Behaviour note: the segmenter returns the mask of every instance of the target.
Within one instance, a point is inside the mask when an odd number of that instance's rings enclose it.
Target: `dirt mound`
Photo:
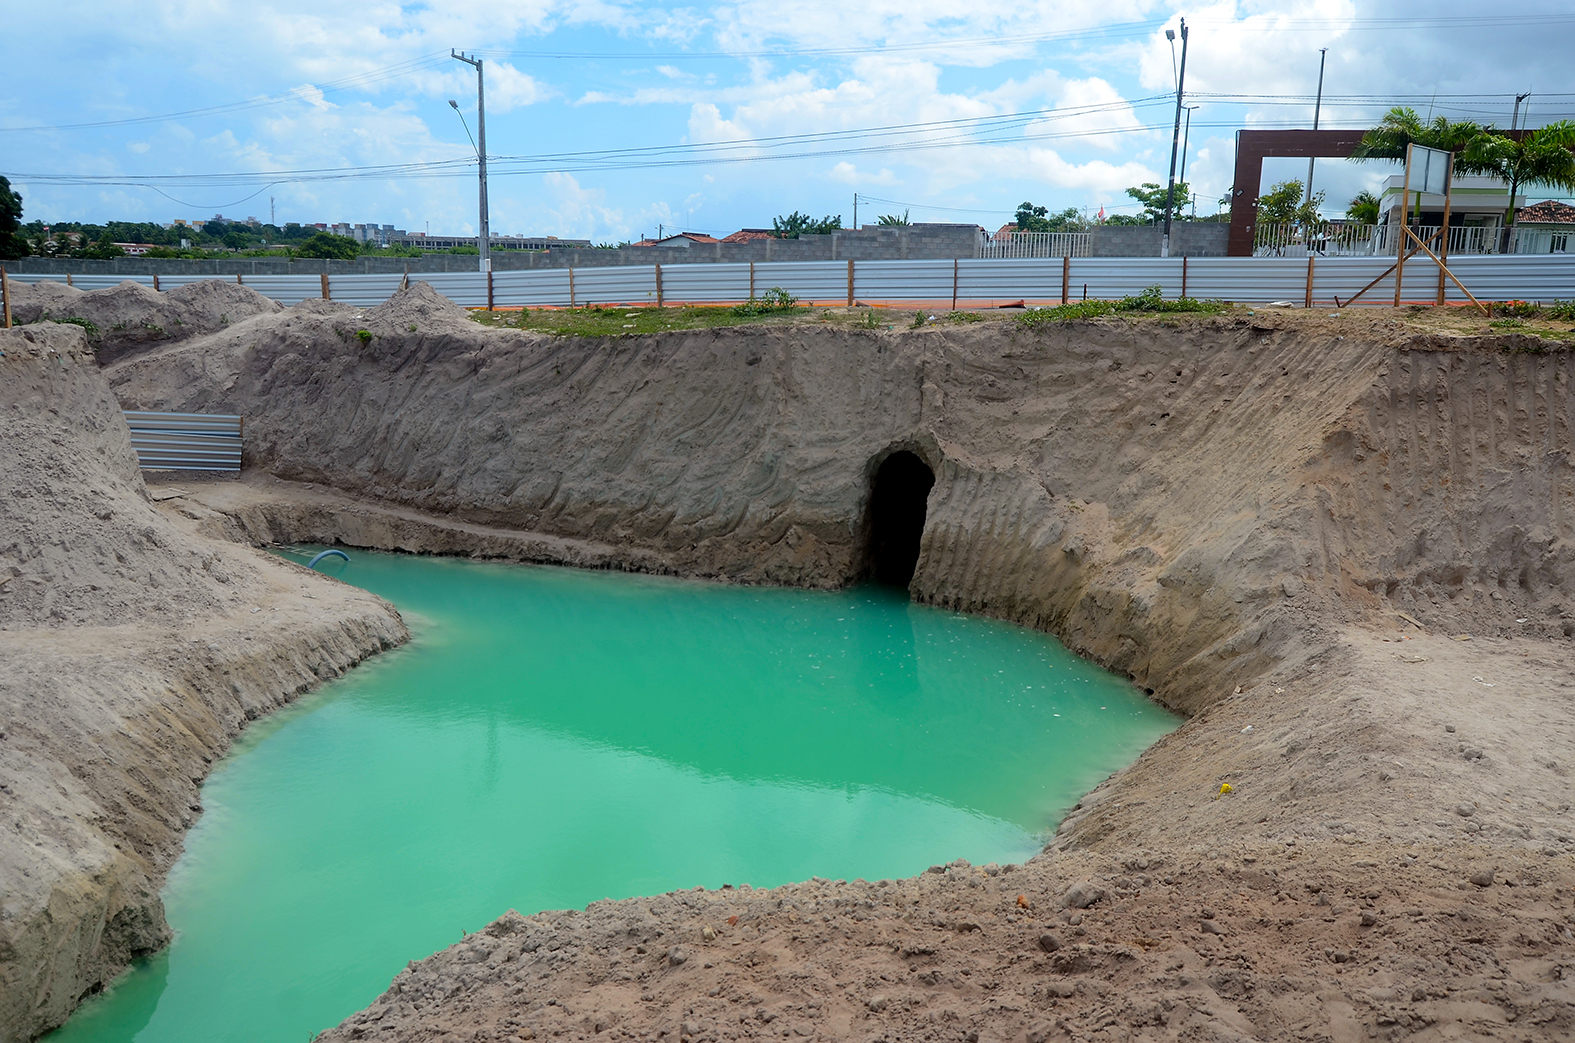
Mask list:
[[[25,324],[47,320],[83,319],[91,325],[88,338],[102,364],[140,353],[158,346],[207,335],[257,315],[271,314],[282,310],[281,305],[247,287],[222,280],[206,280],[186,284],[163,293],[129,280],[107,289],[83,292],[59,282],[12,283],[14,321]]]
[[[0,436],[9,457],[0,471],[0,796],[6,814],[0,861],[0,1040],[29,1040],[61,1023],[80,1000],[169,938],[157,890],[201,804],[198,784],[244,723],[405,635],[396,613],[375,598],[200,530],[220,531],[222,521],[177,499],[162,509],[150,499],[135,461],[124,420],[80,327],[45,322],[0,332]]]
[[[463,331],[475,328],[466,311],[437,292],[427,282],[414,282],[384,303],[367,310],[365,317],[367,328],[379,334],[442,331],[446,332]]]

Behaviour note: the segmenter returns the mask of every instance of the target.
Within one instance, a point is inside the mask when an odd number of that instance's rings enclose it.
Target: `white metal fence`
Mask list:
[[[923,303],[926,307],[978,307],[1017,302],[1048,303],[1086,298],[1118,298],[1158,284],[1168,299],[1181,295],[1249,303],[1285,301],[1323,305],[1347,300],[1394,262],[1391,257],[1301,257],[1209,258],[1047,258],[651,265],[482,273],[435,273],[410,277],[410,282],[425,282],[456,303],[470,308],[579,307],[588,305],[725,304],[757,298],[775,286],[817,305]],[[1450,268],[1479,300],[1575,300],[1575,254],[1452,255]],[[366,308],[386,300],[400,287],[402,275],[248,276],[238,281],[287,305],[322,296]],[[1406,261],[1403,290],[1407,302],[1432,302],[1442,280],[1446,302],[1466,299],[1424,255]],[[110,287],[129,278],[116,275],[73,275],[70,282],[83,291]],[[1387,276],[1366,293],[1363,303],[1394,303],[1393,275]],[[13,284],[66,279],[54,275],[12,274]],[[159,276],[160,290],[195,280],[191,277]],[[153,276],[138,276],[128,280],[152,286]]]
[[[1352,225],[1331,223],[1321,225],[1263,224],[1254,228],[1254,257],[1327,257],[1394,256],[1401,236],[1397,228],[1387,225]],[[1455,226],[1450,228],[1448,251],[1450,257],[1469,255],[1568,253],[1575,245],[1575,227],[1568,232],[1515,228],[1506,232],[1503,227],[1481,226]],[[1432,241],[1440,226],[1422,226],[1414,229],[1436,252],[1438,248]]]
[[[1013,232],[1001,238],[985,240],[980,247],[978,258],[1022,258],[1089,257],[1092,238],[1092,233],[1073,233]]]

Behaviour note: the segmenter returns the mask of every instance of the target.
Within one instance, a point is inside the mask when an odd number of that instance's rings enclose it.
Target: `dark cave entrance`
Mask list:
[[[882,462],[873,479],[866,523],[866,555],[863,572],[879,584],[907,589],[916,568],[926,516],[927,497],[935,482],[934,472],[915,454],[906,450],[893,453]]]

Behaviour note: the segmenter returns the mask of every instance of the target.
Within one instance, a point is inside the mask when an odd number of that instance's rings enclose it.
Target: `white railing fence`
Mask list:
[[[1331,222],[1308,226],[1289,224],[1262,224],[1254,228],[1254,257],[1330,257],[1395,256],[1401,236],[1397,227],[1389,225],[1359,225]],[[1449,256],[1475,255],[1568,253],[1575,244],[1575,227],[1568,232],[1517,228],[1506,231],[1502,226],[1451,226],[1449,233]],[[1440,228],[1435,225],[1412,228],[1436,252],[1439,245],[1432,240]]]
[[[1012,232],[1001,238],[985,240],[980,247],[978,258],[1025,258],[1086,257],[1090,255],[1092,233],[1036,232]]]
[[[1213,298],[1243,303],[1291,302],[1324,305],[1347,300],[1394,263],[1390,256],[1329,256],[1304,254],[1298,257],[1094,258],[1089,257],[674,264],[480,273],[437,273],[409,276],[411,283],[424,282],[459,305],[470,308],[579,307],[589,305],[732,304],[759,297],[777,286],[807,303],[819,305],[923,304],[927,308],[996,306],[1021,301],[1040,304],[1087,298],[1120,298],[1157,284],[1165,297]],[[1480,300],[1575,300],[1575,253],[1493,255],[1451,253],[1450,269]],[[319,296],[362,307],[378,305],[400,290],[401,275],[226,276],[287,305]],[[50,275],[23,273],[10,275],[11,284],[68,280],[80,290],[103,289],[128,280],[163,291],[204,278],[195,276]],[[1405,265],[1403,290],[1406,302],[1436,301],[1440,282],[1446,302],[1464,301],[1464,295],[1421,254]],[[1394,303],[1392,274],[1369,290],[1362,303]]]

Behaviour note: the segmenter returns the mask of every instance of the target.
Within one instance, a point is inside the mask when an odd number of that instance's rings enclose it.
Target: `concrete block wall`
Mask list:
[[[1106,226],[1096,226],[1091,235],[1090,255],[1096,257],[1159,257],[1163,230],[1161,226]],[[1171,256],[1211,257],[1226,256],[1229,228],[1226,223],[1185,221],[1172,223]]]

